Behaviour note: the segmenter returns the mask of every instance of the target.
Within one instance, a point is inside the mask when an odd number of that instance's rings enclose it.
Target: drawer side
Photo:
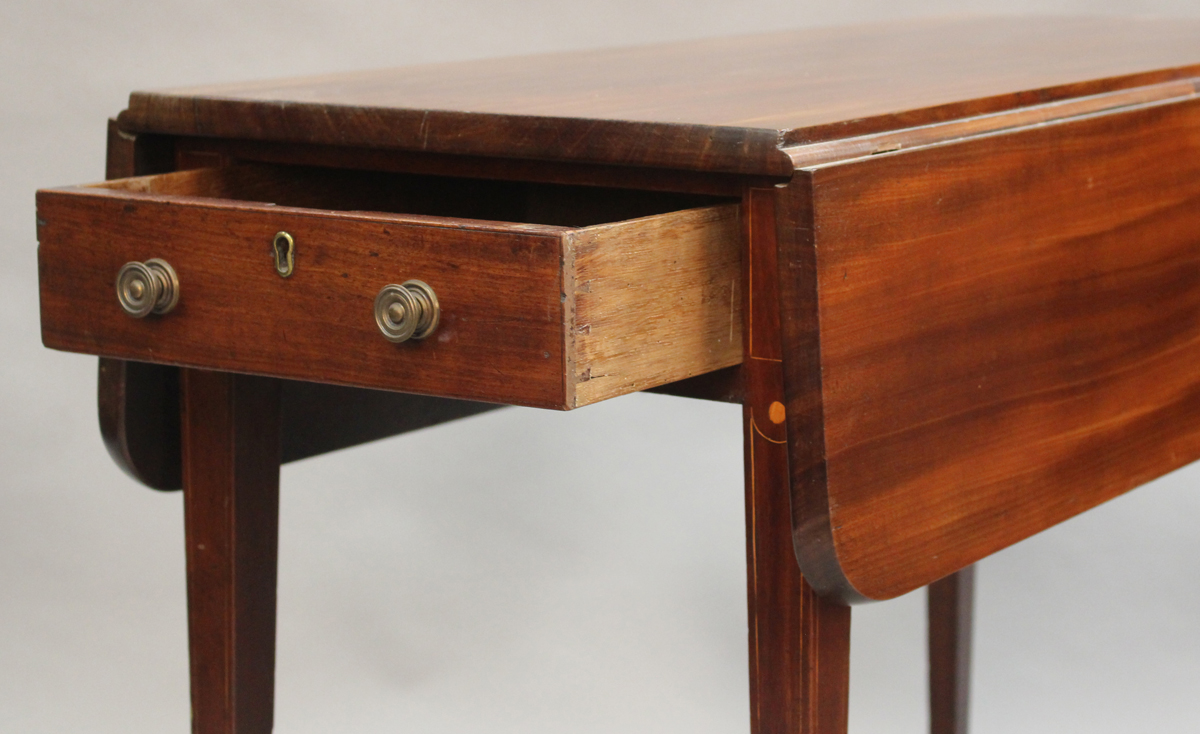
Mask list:
[[[574,407],[740,364],[742,357],[742,337],[739,205],[728,204],[585,228],[572,235],[575,271],[573,340],[575,369],[568,372],[568,379],[574,379]]]

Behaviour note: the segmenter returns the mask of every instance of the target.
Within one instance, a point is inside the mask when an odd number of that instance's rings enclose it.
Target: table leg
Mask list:
[[[849,675],[850,608],[816,595],[800,572],[793,543],[792,505],[783,375],[776,265],[775,190],[750,190],[744,200],[747,251],[744,260],[745,357],[743,369],[749,619],[751,734],[844,734],[847,730]]]
[[[968,726],[968,715],[973,599],[975,567],[970,565],[956,573],[928,586],[928,619],[930,690],[931,734],[966,734]]]
[[[271,379],[189,369],[182,373],[182,452],[187,556],[189,637],[193,734],[265,734],[272,729],[273,701],[280,447],[279,382]]]
[[[817,596],[800,574],[792,544],[790,502],[785,446],[775,444],[758,434],[751,407],[746,407],[747,512],[751,722],[751,734],[844,734],[847,730],[849,665],[850,608]]]

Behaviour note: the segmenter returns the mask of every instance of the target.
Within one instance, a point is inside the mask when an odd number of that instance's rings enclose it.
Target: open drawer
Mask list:
[[[664,194],[283,166],[235,165],[41,191],[37,195],[42,334],[47,347],[126,359],[523,405],[570,408],[734,365],[741,361],[739,210],[737,204]],[[144,270],[127,270],[123,305],[117,280],[124,265],[152,260],[168,263],[178,286],[178,300],[168,312],[139,317],[126,312],[131,298],[145,297]],[[396,343],[382,333],[422,314],[430,326],[430,298],[378,297],[382,289],[416,280],[435,293],[438,317],[431,334]]]

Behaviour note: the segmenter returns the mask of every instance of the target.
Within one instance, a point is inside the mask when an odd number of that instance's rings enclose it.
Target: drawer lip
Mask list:
[[[720,255],[724,275],[739,262],[738,204],[724,204],[581,227],[352,210],[315,209],[239,199],[164,193],[163,186],[211,173],[183,172],[38,191],[39,262],[43,342],[47,347],[140,361],[239,372],[509,404],[566,409],[740,363],[740,314],[731,312],[719,329],[697,316],[700,327],[729,334],[713,347],[688,341],[688,324],[670,323],[648,336],[637,334],[637,311],[662,286],[642,271],[621,271],[625,248],[643,259],[673,261],[690,251],[691,272],[677,271],[687,282],[684,297],[699,305],[720,298],[703,279],[711,252]],[[383,284],[423,279],[439,291],[444,324],[426,341],[387,345],[375,326],[370,304]],[[164,256],[179,272],[183,296],[175,313],[139,320],[124,315],[112,291],[112,278],[124,262]],[[297,236],[297,271],[287,280],[275,274],[268,254],[271,238],[282,229]],[[575,323],[578,301],[590,320],[582,332]],[[578,246],[590,253],[577,269]],[[589,369],[596,358],[604,361],[604,372]]]
[[[391,212],[371,210],[338,210],[281,205],[266,201],[225,197],[162,193],[134,188],[153,182],[161,182],[168,177],[190,175],[196,171],[183,171],[172,173],[118,179],[97,183],[41,189],[38,194],[46,193],[108,197],[220,210],[261,210],[268,206],[271,212],[346,220],[386,221],[452,229],[468,229],[487,232],[520,232],[556,236],[582,227],[568,227],[557,225]],[[249,163],[245,168],[258,167]]]

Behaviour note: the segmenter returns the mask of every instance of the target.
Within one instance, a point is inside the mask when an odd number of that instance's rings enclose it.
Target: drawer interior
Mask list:
[[[706,195],[511,181],[461,178],[429,175],[270,164],[239,164],[104,182],[99,187],[151,194],[236,200],[332,211],[368,211],[569,227],[575,228],[639,218],[722,203],[730,200]]]

